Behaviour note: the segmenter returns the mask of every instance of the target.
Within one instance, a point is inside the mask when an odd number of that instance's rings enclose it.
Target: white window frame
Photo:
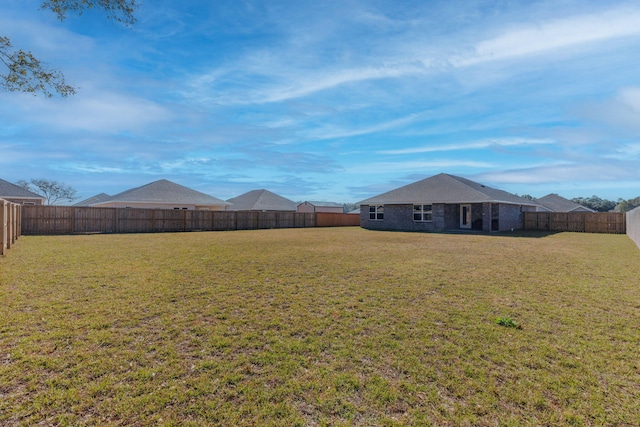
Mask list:
[[[384,219],[384,205],[370,205],[369,208],[369,220],[374,221],[383,221]]]
[[[413,206],[413,218],[414,222],[431,222],[434,220],[432,219],[433,213],[433,208],[432,204],[417,204]]]

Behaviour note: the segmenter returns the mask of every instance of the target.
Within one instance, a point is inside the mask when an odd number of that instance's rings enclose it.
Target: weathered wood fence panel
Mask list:
[[[22,233],[21,214],[22,206],[18,204],[12,203],[3,199],[0,199],[0,255],[5,255],[7,251],[12,246]]]
[[[318,227],[327,227],[350,226],[360,226],[360,214],[334,213],[318,212],[316,220]]]
[[[640,249],[640,206],[626,213],[627,234],[636,244]]]
[[[23,234],[38,235],[108,233],[166,232],[195,231],[238,230],[280,228],[316,227],[316,213],[276,212],[232,211],[181,210],[112,208],[57,206],[22,206]]]
[[[598,233],[622,234],[626,233],[626,217],[624,213],[618,212],[579,212],[567,213],[545,212],[523,212],[523,226],[525,230],[532,230],[558,232],[563,231]]]

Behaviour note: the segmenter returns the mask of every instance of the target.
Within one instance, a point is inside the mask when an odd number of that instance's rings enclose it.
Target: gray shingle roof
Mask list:
[[[7,181],[0,179],[0,198],[4,197],[27,198],[32,198],[43,199],[45,198],[31,191],[25,189]]]
[[[142,186],[130,189],[115,195],[106,200],[93,204],[98,206],[102,203],[110,202],[153,203],[195,204],[196,205],[219,205],[226,206],[231,204],[228,202],[164,179],[146,184]]]
[[[537,206],[536,202],[520,197],[502,190],[492,188],[464,178],[442,173],[436,175],[362,201],[358,204],[368,205],[375,204],[403,204],[426,203],[478,203],[487,202]]]
[[[90,206],[96,203],[107,201],[112,197],[110,196],[105,193],[101,193],[86,199],[74,204],[73,206]]]
[[[553,212],[568,212],[581,211],[594,212],[594,210],[590,209],[558,195],[554,193],[552,193],[536,200],[539,204]]]
[[[306,201],[297,205],[301,205],[306,203],[317,207],[338,207],[342,208],[345,206],[342,204],[334,202],[318,201]]]
[[[264,189],[253,190],[236,197],[226,200],[232,204],[231,210],[277,211],[296,211],[297,205],[296,203],[279,195]]]

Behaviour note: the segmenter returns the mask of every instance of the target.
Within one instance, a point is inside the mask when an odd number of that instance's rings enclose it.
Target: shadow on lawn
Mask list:
[[[542,238],[560,233],[562,231],[546,231],[524,230],[505,231],[497,232],[488,232],[476,230],[468,230],[454,229],[441,232],[419,231],[384,230],[369,230],[372,231],[384,231],[389,232],[412,233],[437,234],[464,235],[475,235],[493,237],[506,237],[529,238]]]

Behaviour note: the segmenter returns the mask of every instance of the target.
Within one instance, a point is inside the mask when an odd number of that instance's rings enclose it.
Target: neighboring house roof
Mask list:
[[[206,205],[218,205],[227,206],[231,203],[164,179],[146,184],[142,186],[130,189],[115,195],[105,200],[92,204],[94,207],[104,203],[123,202],[138,203],[160,203],[183,204]]]
[[[265,189],[258,190],[253,190],[236,197],[226,200],[232,204],[231,210],[273,211],[296,211],[297,204],[293,201],[276,194]]]
[[[23,188],[17,185],[4,180],[0,178],[0,198],[9,198],[32,199],[40,199],[44,201],[45,198],[29,190]]]
[[[74,204],[73,206],[90,206],[96,203],[108,201],[112,196],[110,196],[105,193],[101,193],[99,194],[91,197]]]
[[[479,203],[488,202],[514,204],[532,206],[539,206],[535,201],[525,199],[502,190],[492,188],[464,178],[442,173],[359,202],[360,205],[382,204],[444,203]]]
[[[339,203],[332,202],[316,201],[304,201],[306,202],[299,203],[298,206],[305,204],[307,204],[312,205],[316,207],[327,207],[340,208],[344,208],[344,205]]]
[[[559,194],[552,193],[543,197],[535,200],[542,206],[553,212],[595,212],[594,210],[574,202],[558,195]]]

